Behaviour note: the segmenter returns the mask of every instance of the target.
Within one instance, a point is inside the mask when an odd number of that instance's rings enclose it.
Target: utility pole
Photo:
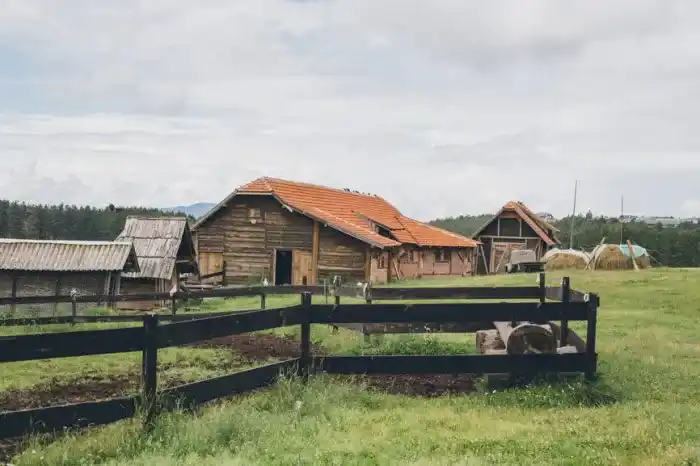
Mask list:
[[[624,214],[624,195],[621,195],[621,205],[620,226],[620,244],[623,244],[623,240],[624,238],[623,234],[624,228],[623,218]]]
[[[570,234],[570,238],[569,249],[573,249],[574,228],[575,224],[575,216],[576,210],[577,194],[578,180],[575,181],[574,197],[572,214],[571,223]]]

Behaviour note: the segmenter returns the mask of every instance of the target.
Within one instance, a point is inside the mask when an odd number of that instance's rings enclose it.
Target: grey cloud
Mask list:
[[[230,2],[210,0],[195,6],[180,0],[163,3],[128,0],[117,5],[84,0],[67,6],[38,0],[11,3],[0,18],[0,36],[46,67],[42,76],[2,76],[0,82],[11,80],[15,94],[31,96],[35,103],[11,99],[0,119],[0,157],[13,168],[25,159],[37,159],[34,171],[25,171],[22,185],[2,180],[3,195],[45,201],[140,203],[166,205],[219,200],[239,184],[261,175],[279,176],[375,192],[392,200],[407,214],[426,219],[439,215],[492,211],[511,198],[519,198],[539,209],[565,215],[570,209],[574,179],[581,179],[580,205],[616,214],[621,193],[653,213],[689,213],[700,208],[691,178],[700,176],[698,122],[700,62],[697,2],[646,0],[553,2],[544,0],[492,2],[463,1],[347,0],[304,2],[269,0]]]

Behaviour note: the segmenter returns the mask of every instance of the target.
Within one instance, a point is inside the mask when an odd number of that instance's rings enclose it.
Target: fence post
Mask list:
[[[174,315],[176,314],[177,308],[176,298],[174,294],[173,293],[171,300],[171,314]]]
[[[367,282],[364,287],[363,292],[365,299],[365,303],[368,304],[372,304],[371,294],[369,292],[369,285]],[[371,341],[371,336],[370,334],[366,332],[366,327],[364,323],[363,323],[361,329],[362,327],[362,332],[364,339],[365,342],[368,343]]]
[[[588,304],[587,334],[586,337],[586,351],[587,367],[585,375],[586,380],[592,381],[595,377],[597,368],[596,343],[597,314],[598,300],[598,296],[594,294],[590,294]]]
[[[562,294],[562,302],[568,304],[571,302],[570,285],[570,277],[563,277],[561,286]],[[562,318],[561,322],[560,343],[560,347],[566,346],[568,341],[569,331],[569,323],[568,319]]]
[[[545,272],[540,272],[538,281],[540,292],[540,303],[546,303],[546,279]]]
[[[310,325],[311,317],[310,313],[311,309],[312,295],[308,292],[303,292],[301,296],[301,302],[303,309],[303,321],[301,325],[300,360],[299,361],[298,374],[305,384],[308,380],[311,364]]]
[[[261,292],[261,294],[260,309],[262,310],[266,309],[266,294],[263,292]]]
[[[70,295],[71,293],[71,315],[72,317],[71,322],[71,326],[75,326],[76,322],[77,312],[77,305],[76,296],[77,294],[74,289],[72,289]]]
[[[222,279],[221,280],[222,286],[227,286],[227,284],[226,269],[227,265],[225,260],[222,261],[222,266],[221,275]]]
[[[144,337],[142,357],[142,392],[146,413],[144,424],[148,427],[152,426],[156,412],[156,405],[155,401],[157,388],[157,355],[158,343],[157,339],[158,327],[158,315],[154,314],[150,314],[143,317],[144,331]]]

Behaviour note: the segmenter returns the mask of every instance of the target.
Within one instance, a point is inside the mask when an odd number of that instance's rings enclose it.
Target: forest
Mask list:
[[[0,237],[27,239],[104,240],[114,240],[122,230],[128,215],[152,216],[183,215],[154,208],[109,206],[102,208],[66,205],[29,205],[24,203],[0,200]],[[654,264],[675,267],[700,267],[700,225],[687,224],[676,227],[665,227],[640,223],[620,223],[615,219],[594,216],[589,214],[576,216],[573,220],[574,233],[573,248],[590,250],[604,238],[609,243],[629,240],[646,248],[652,256]],[[442,228],[468,236],[492,217],[492,213],[477,215],[463,215],[435,220],[430,223]],[[569,247],[572,218],[568,217],[555,222],[555,226],[561,230],[557,235],[563,247]]]
[[[23,203],[4,200],[0,200],[0,237],[24,239],[65,240],[99,240],[112,241],[119,235],[125,224],[126,217],[130,215],[149,216],[179,215],[153,208],[129,207],[116,207],[112,205],[102,208],[98,208],[86,206],[60,205],[30,205]]]

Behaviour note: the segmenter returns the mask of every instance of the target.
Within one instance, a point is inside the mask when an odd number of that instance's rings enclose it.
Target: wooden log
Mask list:
[[[541,325],[528,322],[517,323],[514,325],[510,322],[493,322],[502,340],[509,355],[510,354],[556,353],[557,341],[551,328],[549,325]]]

